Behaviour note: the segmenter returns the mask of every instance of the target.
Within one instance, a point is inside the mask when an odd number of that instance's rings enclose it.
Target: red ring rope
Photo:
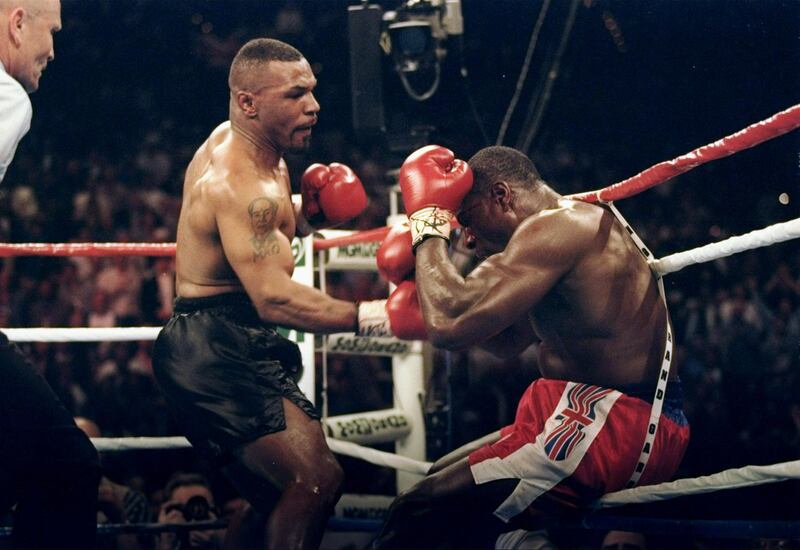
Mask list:
[[[0,248],[0,257],[23,256],[79,256],[96,257],[119,256],[175,256],[175,243],[63,243],[59,244],[45,243],[23,243],[17,244],[1,243]]]
[[[381,242],[391,228],[387,226],[354,233],[353,234],[340,237],[327,239],[314,239],[314,250],[317,251],[346,246],[353,244],[372,242]]]
[[[751,147],[800,127],[800,103],[726,137],[682,155],[672,160],[659,163],[632,177],[599,190],[572,195],[571,198],[593,202],[598,200],[611,201],[632,196],[707,162],[727,156]],[[0,243],[0,257],[23,256],[174,256],[176,243],[65,243],[61,244],[39,243],[22,243],[18,244]],[[382,241],[390,227],[381,227],[336,238],[314,240],[315,251],[361,243]]]
[[[572,195],[571,198],[592,202],[599,200],[612,201],[632,196],[707,162],[728,156],[784,134],[800,126],[800,103],[757,123],[751,125],[733,134],[673,159],[656,164],[632,177],[599,190]]]

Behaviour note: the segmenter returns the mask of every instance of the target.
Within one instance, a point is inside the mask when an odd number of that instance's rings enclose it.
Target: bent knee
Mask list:
[[[340,497],[344,480],[344,472],[338,462],[332,460],[324,467],[320,481],[320,488],[334,503]]]
[[[336,502],[341,494],[342,486],[344,478],[344,474],[342,469],[337,462],[333,461],[327,462],[321,463],[315,471],[298,474],[290,485],[293,490],[304,493],[321,502],[321,503],[332,504]]]

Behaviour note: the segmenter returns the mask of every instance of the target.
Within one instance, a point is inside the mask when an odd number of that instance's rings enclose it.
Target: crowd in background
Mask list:
[[[164,89],[150,89],[152,79],[135,82],[147,69],[144,60],[134,60],[129,68],[99,67],[121,76],[94,89],[90,73],[84,84],[71,80],[67,91],[57,77],[34,99],[34,129],[24,141],[0,191],[0,242],[174,242],[184,168],[208,131],[225,118],[224,70],[239,44],[256,32],[288,40],[317,62],[322,121],[307,155],[287,157],[295,186],[304,167],[312,161],[343,162],[353,167],[370,194],[370,207],[350,227],[361,230],[385,225],[391,176],[404,155],[381,142],[359,143],[348,128],[346,78],[342,50],[331,52],[325,38],[338,23],[306,4],[288,2],[258,29],[237,27],[207,33],[195,19],[160,44],[144,42],[138,50],[160,66],[173,50],[186,47],[192,56],[164,70]],[[800,256],[797,244],[791,242],[688,268],[666,278],[666,291],[676,339],[676,361],[683,382],[685,411],[692,425],[692,440],[680,476],[699,476],[732,467],[797,459],[800,454]],[[0,327],[98,327],[160,325],[170,316],[174,291],[172,258],[122,257],[4,258],[0,261]],[[151,373],[151,342],[87,344],[25,344],[26,353],[74,415],[94,420],[104,436],[152,436],[177,434]],[[515,360],[502,362],[478,350],[435,355],[425,407],[430,414],[450,416],[430,458],[511,422],[517,398],[537,374],[535,345]],[[760,195],[757,184],[750,189],[749,217],[732,219],[730,205],[686,176],[618,205],[657,257],[725,238],[748,224],[751,230],[789,218],[771,196]],[[636,153],[620,142],[590,151],[552,132],[531,155],[544,178],[564,194],[596,187],[630,176],[612,160]],[[385,359],[329,358],[329,411],[336,414],[383,408],[392,405],[390,365]],[[103,458],[112,480],[140,491],[157,511],[169,476],[182,469],[212,471],[180,451],[157,456],[145,452]],[[332,273],[328,292],[342,298],[360,300],[384,297],[388,286],[373,273]],[[64,3],[63,57],[96,40],[82,5]],[[109,37],[120,20],[113,2],[96,2],[94,19]],[[482,143],[441,133],[436,137],[468,158]],[[143,1],[137,9],[124,10],[126,29],[143,23],[157,6]],[[346,481],[345,492],[357,492],[377,485],[360,473]],[[86,128],[68,127],[68,104],[88,121]],[[221,502],[235,497],[221,479],[211,479]],[[390,492],[392,475],[375,469],[369,475]],[[451,126],[476,127],[466,109]],[[104,42],[110,50],[130,48],[135,36],[121,42]],[[96,47],[83,54],[96,63],[101,53]],[[204,81],[217,93],[212,103],[203,89]],[[349,472],[370,467],[348,461]],[[710,168],[701,177],[714,180],[718,174]]]

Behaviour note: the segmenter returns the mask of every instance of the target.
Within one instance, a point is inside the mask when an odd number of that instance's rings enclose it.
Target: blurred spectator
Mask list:
[[[158,523],[186,523],[196,521],[206,521],[219,518],[220,514],[216,506],[209,482],[205,477],[199,474],[178,472],[171,477],[164,490],[166,500],[161,505],[158,516]],[[177,533],[163,533],[159,535],[157,546],[158,550],[169,550],[177,548],[212,548],[221,549],[224,545],[224,530],[194,530],[188,532],[184,531]]]

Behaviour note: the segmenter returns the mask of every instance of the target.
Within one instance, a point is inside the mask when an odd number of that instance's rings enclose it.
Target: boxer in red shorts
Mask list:
[[[689,427],[681,409],[681,393],[675,365],[671,365],[672,343],[668,313],[657,282],[639,248],[611,207],[570,200],[547,186],[528,157],[509,147],[485,147],[465,163],[441,146],[428,146],[410,155],[401,168],[400,185],[409,219],[412,246],[387,238],[383,255],[392,258],[415,254],[417,292],[429,338],[435,346],[456,351],[476,344],[501,357],[513,356],[538,340],[540,379],[533,383],[520,401],[514,423],[480,441],[481,447],[467,446],[438,461],[431,474],[397,498],[374,545],[381,548],[449,545],[478,547],[494,542],[498,534],[516,528],[541,529],[548,516],[572,513],[606,493],[634,485],[667,481],[678,467],[689,440]],[[447,256],[450,225],[455,212],[470,245],[482,261],[467,277],[462,276]]]

